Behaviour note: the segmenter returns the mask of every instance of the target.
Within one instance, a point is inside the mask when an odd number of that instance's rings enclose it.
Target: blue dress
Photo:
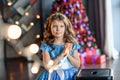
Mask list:
[[[62,65],[58,70],[54,70],[51,74],[50,80],[75,80],[75,77],[78,71],[78,69],[71,64],[68,58],[65,59],[64,57],[62,58],[61,59],[58,63],[58,64],[62,63]],[[64,45],[57,44],[53,44],[53,48],[47,44],[45,43],[43,43],[40,48],[40,50],[46,51],[50,53],[49,54],[51,58],[51,59],[55,59],[62,51],[64,47]],[[48,80],[48,78],[50,74],[47,70],[43,69],[37,77],[36,80]],[[80,48],[79,44],[77,43],[73,43],[73,47],[70,53],[71,56],[73,56],[74,49],[75,50],[76,50]],[[62,60],[64,59],[64,64]]]

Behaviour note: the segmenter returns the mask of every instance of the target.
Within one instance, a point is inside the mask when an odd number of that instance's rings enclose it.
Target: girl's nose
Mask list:
[[[58,25],[57,30],[57,31],[61,29],[60,28]]]

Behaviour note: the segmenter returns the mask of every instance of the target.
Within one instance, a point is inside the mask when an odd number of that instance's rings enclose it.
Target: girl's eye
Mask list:
[[[59,27],[63,28],[65,26],[62,25]]]
[[[56,28],[58,26],[54,25],[53,24],[53,28]]]

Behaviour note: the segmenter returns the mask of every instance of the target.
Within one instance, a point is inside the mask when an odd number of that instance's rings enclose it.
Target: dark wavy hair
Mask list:
[[[73,29],[72,25],[70,21],[67,17],[68,16],[63,15],[65,14],[60,13],[56,12],[58,13],[54,13],[49,16],[46,21],[44,25],[44,31],[45,29],[44,33],[44,37],[43,42],[48,42],[46,43],[52,44],[54,41],[54,37],[51,32],[51,25],[53,21],[58,20],[63,21],[63,22],[65,26],[65,30],[66,28],[64,35],[64,42],[70,42],[71,43],[76,42],[74,29]]]

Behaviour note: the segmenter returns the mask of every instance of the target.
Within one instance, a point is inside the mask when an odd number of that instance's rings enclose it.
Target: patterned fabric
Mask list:
[[[61,69],[55,70],[51,73],[51,80],[75,80],[75,77],[77,73],[78,69],[72,65],[68,59],[67,57],[64,62],[64,64],[62,61],[64,58],[63,56],[59,62],[59,64],[62,63],[63,63],[62,65],[60,68]],[[64,47],[64,45],[54,44],[53,43],[53,47],[52,47],[45,43],[43,43],[40,48],[40,50],[46,51],[50,53],[49,54],[51,58],[52,59],[56,58],[62,51]],[[40,72],[40,73],[36,79],[37,80],[48,80],[49,74],[49,72],[48,71],[44,69],[44,70]],[[73,56],[73,53],[74,51],[79,49],[80,47],[78,43],[74,43],[73,45],[73,49],[71,50],[70,55]]]

